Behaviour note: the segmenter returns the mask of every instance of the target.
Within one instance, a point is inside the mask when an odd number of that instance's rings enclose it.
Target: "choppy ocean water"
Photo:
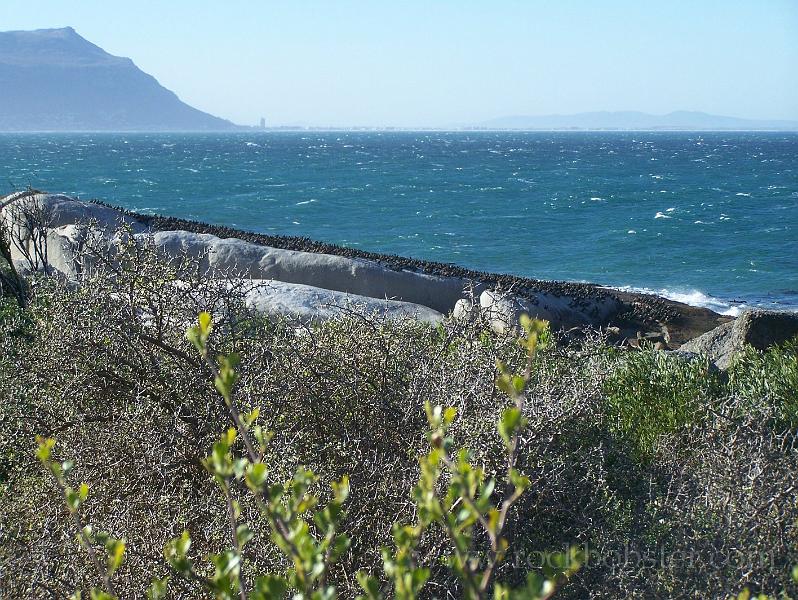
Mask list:
[[[747,304],[798,310],[798,133],[745,132],[255,132],[220,134],[0,134],[0,193],[27,186],[103,200],[138,211],[160,213],[273,234],[300,235],[359,248],[538,278],[594,282],[609,286],[646,290],[732,314]]]

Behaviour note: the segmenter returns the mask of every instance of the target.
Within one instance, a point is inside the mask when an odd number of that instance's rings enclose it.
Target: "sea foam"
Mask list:
[[[741,302],[732,302],[708,295],[698,290],[690,290],[680,291],[665,289],[666,288],[655,290],[648,288],[640,288],[628,286],[614,288],[623,291],[660,296],[664,298],[692,306],[709,309],[722,315],[737,317],[744,309],[750,307],[746,304]]]

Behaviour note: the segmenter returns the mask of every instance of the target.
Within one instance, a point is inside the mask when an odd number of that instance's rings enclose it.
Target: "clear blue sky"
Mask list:
[[[503,115],[567,113],[597,110],[640,110],[659,114],[675,110],[697,110],[739,117],[798,120],[798,0],[605,0],[535,1],[405,0],[400,2],[331,0],[304,1],[228,0],[1,0],[0,30],[73,26],[82,35],[115,55],[127,56],[193,106],[243,124],[254,124],[262,115],[274,124],[441,126],[473,123]]]

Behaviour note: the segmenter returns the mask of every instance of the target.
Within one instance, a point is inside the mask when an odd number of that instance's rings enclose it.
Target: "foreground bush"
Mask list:
[[[187,530],[192,542],[185,553],[204,577],[214,573],[205,556],[222,554],[231,548],[227,501],[203,462],[220,437],[234,422],[196,350],[184,335],[201,311],[214,313],[214,353],[241,356],[235,394],[242,415],[261,409],[257,423],[274,434],[262,457],[274,481],[290,481],[300,467],[315,473],[307,488],[323,508],[336,499],[330,484],[349,475],[349,495],[337,531],[349,539],[349,548],[330,567],[325,580],[343,598],[364,593],[356,573],[372,574],[382,592],[393,593],[380,548],[396,549],[394,523],[417,524],[418,507],[410,492],[422,476],[418,459],[430,452],[425,404],[454,407],[458,416],[445,427],[453,448],[465,447],[487,480],[507,472],[507,449],[495,425],[510,400],[496,385],[498,360],[512,373],[523,373],[527,356],[514,337],[491,334],[481,322],[449,323],[436,330],[411,321],[384,323],[353,308],[348,317],[317,327],[270,322],[248,312],[243,301],[244,282],[206,280],[191,261],[163,264],[149,248],[130,245],[121,261],[86,274],[84,285],[74,289],[50,279],[32,280],[28,309],[4,304],[0,337],[0,596],[14,598],[59,598],[103,584],[82,551],[76,550],[75,531],[58,485],[34,457],[36,435],[58,439],[58,460],[71,462],[70,482],[88,482],[90,493],[80,516],[110,539],[125,540],[124,558],[112,574],[120,598],[142,598],[151,581],[168,577],[171,597],[203,597],[208,593],[174,572],[164,559],[164,548]],[[551,557],[576,544],[586,557],[583,566],[558,592],[558,597],[725,597],[742,589],[790,591],[798,509],[795,438],[789,415],[792,348],[749,355],[757,369],[737,368],[727,382],[706,373],[701,365],[663,358],[660,353],[620,354],[607,350],[599,336],[575,348],[552,343],[538,354],[526,388],[523,415],[527,424],[517,443],[516,470],[530,480],[528,488],[508,513],[504,533],[511,550],[493,576],[511,588],[523,585],[528,572],[557,566]],[[442,562],[454,549],[444,529],[435,525],[424,529],[409,551],[415,566],[428,570],[421,597],[463,597],[466,593],[453,565]],[[249,573],[283,572],[290,565],[256,507],[242,501],[246,490],[232,485],[230,491],[253,535],[240,552]],[[476,529],[470,544],[475,557],[491,543]],[[436,487],[442,493],[453,480],[444,470]]]

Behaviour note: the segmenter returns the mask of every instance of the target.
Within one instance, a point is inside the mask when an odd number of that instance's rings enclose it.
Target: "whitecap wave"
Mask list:
[[[706,308],[722,315],[737,317],[748,305],[742,302],[734,302],[726,301],[716,297],[710,296],[698,290],[686,290],[682,291],[676,290],[662,289],[656,290],[648,288],[640,288],[628,286],[622,286],[613,289],[629,292],[646,294],[660,296],[670,300],[697,307]]]
[[[707,308],[722,315],[733,316],[738,316],[746,306],[744,303],[731,303],[715,297],[710,296],[698,290],[693,290],[682,292],[663,289],[658,292],[658,294],[668,299],[693,306]]]

